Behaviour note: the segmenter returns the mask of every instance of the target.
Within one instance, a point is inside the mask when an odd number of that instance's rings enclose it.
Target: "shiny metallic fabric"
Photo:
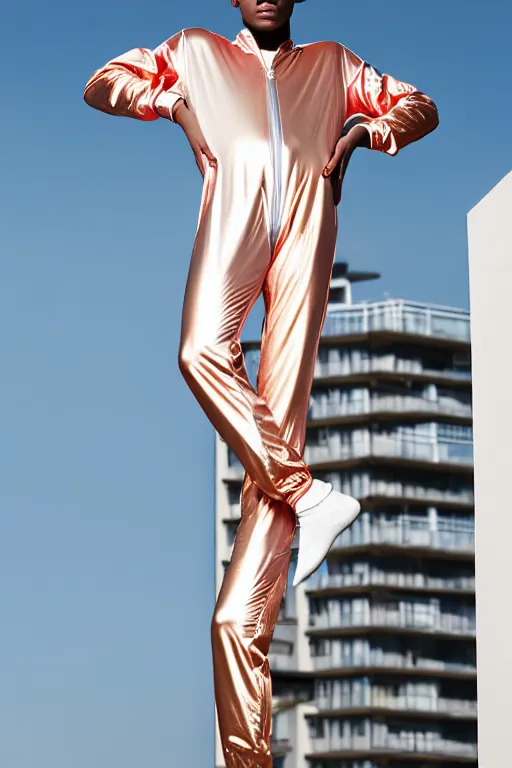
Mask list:
[[[322,174],[340,134],[362,122],[371,136],[371,148],[391,154],[435,129],[438,121],[435,103],[412,86],[382,74],[338,43],[326,42],[297,46],[288,40],[279,50],[269,71],[249,30],[243,30],[233,42],[200,28],[182,31],[154,50],[136,49],[110,62],[91,77],[84,94],[89,105],[106,112],[146,120],[157,119],[155,100],[165,92],[180,95],[197,117],[209,146],[218,161],[216,168],[205,164],[203,193],[184,302],[179,362],[183,375],[211,422],[237,455],[246,471],[242,494],[242,519],[212,624],[216,703],[227,768],[270,768],[271,687],[267,653],[285,589],[295,522],[292,506],[311,484],[311,474],[302,459],[310,393],[319,338],[326,310],[337,231],[337,215],[331,181]],[[244,321],[261,292],[267,307],[256,392],[248,381],[239,338]]]

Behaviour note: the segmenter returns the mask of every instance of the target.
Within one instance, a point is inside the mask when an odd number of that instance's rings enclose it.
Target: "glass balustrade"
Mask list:
[[[329,759],[327,762],[314,760],[312,762],[308,759],[308,768],[382,768],[382,764],[378,765],[372,761],[359,759],[353,760],[354,759],[346,760],[337,760]],[[277,768],[274,765],[273,768]]]
[[[369,744],[364,740],[356,739],[352,742],[348,742],[334,735],[331,739],[311,738],[312,754],[325,754],[331,752],[349,752],[374,751],[387,757],[392,757],[392,753],[405,754],[423,755],[427,758],[429,754],[440,755],[445,757],[466,758],[473,760],[477,754],[476,742],[472,744],[461,741],[438,739],[432,739],[430,743],[428,737],[421,732],[417,738],[411,731],[409,740],[399,736],[384,739],[379,743]],[[337,764],[330,761],[328,763],[312,764],[316,768],[318,764],[323,768],[337,768]],[[353,764],[346,762],[347,768],[352,768]]]
[[[355,627],[376,627],[417,630],[447,634],[473,635],[475,631],[475,606],[444,601],[437,598],[417,599],[377,600],[363,597],[361,598],[316,598],[310,608],[309,623],[310,628],[315,630],[340,629]]]
[[[377,353],[365,348],[350,348],[321,346],[315,364],[315,379],[324,378],[361,375],[371,373],[381,373],[422,376],[426,378],[453,380],[464,382],[470,382],[472,373],[468,370],[453,368],[429,368],[420,357],[401,357],[391,352]],[[260,358],[260,349],[250,349],[245,352],[245,362],[251,381],[255,380]]]
[[[473,737],[475,741],[471,742],[463,741],[460,727],[455,724],[450,727],[443,727],[436,724],[420,725],[404,723],[378,722],[360,719],[315,718],[310,721],[310,737],[312,754],[319,753],[361,751],[392,752],[418,754],[433,754],[437,755],[472,758],[476,756],[476,731]]]
[[[467,504],[472,505],[474,501],[473,489],[471,485],[453,481],[449,487],[437,487],[433,485],[423,484],[413,478],[403,481],[394,477],[388,477],[367,471],[349,471],[343,472],[322,472],[320,478],[331,483],[335,489],[361,499],[372,497],[388,497],[392,499],[404,498],[405,499],[443,503]]]
[[[362,334],[370,332],[385,331],[425,336],[469,342],[470,338],[470,324],[469,313],[452,309],[400,300],[390,300],[382,302],[362,302],[328,313],[324,325],[323,336],[338,336]]]
[[[472,413],[471,405],[453,398],[441,397],[437,401],[418,396],[396,395],[373,395],[370,399],[362,395],[351,397],[346,393],[334,390],[327,395],[312,395],[309,413],[310,420],[380,413],[400,413],[415,412],[435,413],[466,418],[470,418]]]
[[[406,563],[401,566],[403,570],[399,570],[397,565],[393,571],[376,567],[368,562],[344,564],[346,572],[336,573],[323,573],[318,571],[309,578],[307,584],[307,590],[349,589],[362,588],[375,588],[384,587],[398,589],[447,591],[460,590],[465,592],[475,590],[475,578],[471,573],[467,573],[454,571],[451,576],[436,576],[417,570],[405,571]]]
[[[438,463],[443,462],[456,464],[469,465],[473,464],[473,448],[471,440],[452,440],[436,441],[418,438],[413,440],[406,436],[395,436],[391,434],[364,434],[362,429],[351,433],[347,431],[344,435],[333,433],[329,434],[323,444],[307,444],[304,456],[307,464],[316,465],[367,457],[373,457],[411,460],[417,462]]]
[[[423,376],[427,378],[466,381],[471,381],[471,372],[466,370],[448,369],[432,369],[424,366],[423,361],[417,358],[400,358],[393,354],[374,355],[368,350],[345,350],[338,348],[320,348],[315,367],[315,379],[345,376],[352,376],[370,373],[393,373]],[[251,350],[245,354],[250,356],[251,367],[257,367],[259,363],[259,352]]]
[[[454,690],[452,696],[442,695],[443,685],[438,681],[419,682],[414,681],[392,684],[382,684],[372,683],[368,677],[351,679],[321,680],[315,681],[314,700],[320,714],[324,711],[355,708],[378,708],[402,711],[413,711],[472,716],[476,715],[477,707],[476,698],[461,697],[457,695],[456,686],[450,686]]]
[[[455,649],[447,646],[434,652],[426,647],[401,647],[393,637],[354,637],[332,638],[317,636],[310,638],[310,646],[313,668],[318,671],[331,670],[349,670],[359,668],[371,668],[395,670],[413,673],[451,673],[473,675],[476,670],[475,649],[467,646]]]
[[[363,512],[346,531],[337,538],[332,549],[376,544],[441,550],[470,552],[474,551],[474,518],[468,515],[440,515],[434,516],[426,514],[405,514],[391,515],[375,512]]]

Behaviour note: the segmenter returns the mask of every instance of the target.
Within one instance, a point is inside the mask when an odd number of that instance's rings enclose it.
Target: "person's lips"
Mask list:
[[[258,7],[256,11],[258,15],[270,15],[274,16],[277,12],[277,8],[275,4],[269,3],[264,3]]]

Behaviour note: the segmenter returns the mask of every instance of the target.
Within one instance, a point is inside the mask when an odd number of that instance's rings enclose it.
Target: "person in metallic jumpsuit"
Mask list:
[[[360,510],[359,503],[315,479],[303,460],[308,406],[319,339],[326,311],[337,230],[337,207],[347,166],[354,148],[362,146],[392,155],[437,128],[438,116],[434,102],[415,87],[382,73],[343,45],[328,41],[295,46],[290,37],[290,20],[297,0],[230,0],[241,11],[244,27],[233,42],[199,27],[182,30],[154,49],[132,49],[94,72],[85,89],[85,102],[106,113],[149,121],[165,117],[183,128],[204,178],[199,218],[184,299],[179,366],[190,388],[214,426],[246,468],[241,497],[241,521],[212,622],[215,694],[224,757],[228,768],[270,768],[271,684],[267,654],[286,586],[293,536],[299,524],[299,553],[294,585],[304,580],[320,565],[336,537],[353,522]],[[264,297],[265,315],[256,390],[250,385],[244,364],[240,335],[246,317],[260,293]]]

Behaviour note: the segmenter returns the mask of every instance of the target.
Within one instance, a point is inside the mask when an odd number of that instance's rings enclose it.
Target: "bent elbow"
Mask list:
[[[100,108],[100,104],[99,100],[97,96],[97,89],[95,87],[97,80],[97,76],[98,72],[95,72],[88,81],[85,86],[83,96],[85,103],[89,106],[97,109]]]
[[[426,97],[427,102],[430,107],[430,131],[434,130],[438,127],[439,123],[439,113],[438,108],[434,101],[430,97]]]
[[[92,91],[86,86],[85,90],[84,88],[83,98],[85,102],[88,106],[95,107],[94,99],[92,96]]]
[[[424,93],[420,93],[419,96],[421,104],[421,109],[423,113],[424,131],[424,135],[425,135],[435,130],[439,124],[439,115],[437,106],[433,100]]]

